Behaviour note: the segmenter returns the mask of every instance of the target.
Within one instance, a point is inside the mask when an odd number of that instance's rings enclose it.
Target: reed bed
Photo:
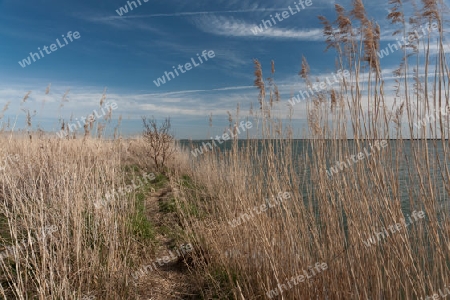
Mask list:
[[[96,200],[105,199],[105,195],[128,185],[131,180],[141,177],[144,171],[148,173],[154,171],[150,162],[145,157],[146,149],[144,140],[129,141],[119,140],[110,141],[91,139],[77,139],[37,138],[1,137],[1,158],[14,154],[17,160],[8,160],[0,177],[1,191],[0,213],[2,226],[2,243],[7,249],[1,249],[0,270],[1,278],[0,293],[4,299],[121,299],[134,298],[134,287],[130,282],[131,274],[152,256],[154,242],[148,232],[148,225],[137,214],[135,196],[149,188],[144,186],[109,199],[106,204],[96,207]]]
[[[435,294],[449,285],[450,272],[449,209],[449,114],[440,110],[449,105],[448,67],[445,54],[443,26],[446,8],[442,1],[428,0],[408,8],[399,0],[390,1],[392,10],[388,17],[397,28],[395,35],[400,36],[409,34],[421,24],[430,27],[433,22],[438,24],[437,35],[414,41],[402,48],[403,58],[393,80],[383,79],[392,75],[384,72],[377,54],[381,35],[379,27],[368,17],[361,0],[355,0],[350,11],[336,4],[336,22],[321,17],[328,48],[335,49],[337,69],[348,70],[350,75],[331,90],[315,94],[308,102],[308,132],[302,145],[293,138],[293,127],[276,116],[275,104],[280,101],[274,79],[274,61],[271,67],[271,77],[265,82],[261,63],[255,61],[255,85],[259,90],[259,110],[248,113],[254,124],[260,124],[261,140],[232,141],[229,151],[213,150],[195,158],[188,151],[180,153],[173,184],[179,186],[179,205],[196,207],[184,214],[185,224],[205,254],[197,260],[199,274],[211,278],[211,285],[218,289],[230,286],[229,299],[417,299]],[[372,152],[329,177],[326,172],[338,162],[347,162],[353,156],[366,151]],[[289,192],[291,197],[263,211],[252,210],[266,203],[280,192]],[[307,84],[315,83],[310,77],[308,62],[304,57],[300,74]],[[234,120],[230,117],[230,130],[234,129],[241,119],[239,107]],[[311,269],[315,275],[295,282],[290,280],[306,273],[312,275]],[[313,269],[317,263],[326,263],[326,270]],[[427,123],[419,129],[414,125],[425,118]],[[403,220],[410,225],[391,229]],[[366,245],[369,237],[375,237],[376,244]],[[175,179],[183,177],[192,180],[191,184]],[[242,221],[240,225],[230,226],[238,217]],[[411,16],[404,15],[403,10],[414,11]],[[389,231],[384,235],[376,235],[384,230]],[[437,51],[431,54],[432,45]]]

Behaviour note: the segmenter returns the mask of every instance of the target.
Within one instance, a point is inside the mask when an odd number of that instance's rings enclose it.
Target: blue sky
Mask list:
[[[317,16],[321,14],[334,21],[334,0],[311,0],[311,5],[256,35],[252,31],[261,21],[291,8],[295,11],[295,1],[201,0],[195,2],[176,0],[141,0],[131,11],[126,0],[97,1],[14,0],[0,0],[0,106],[10,103],[5,116],[17,121],[16,128],[25,128],[23,108],[36,112],[32,125],[48,131],[59,131],[59,118],[67,120],[89,115],[94,109],[98,109],[103,90],[107,88],[107,101],[114,101],[117,105],[106,131],[111,132],[122,116],[121,131],[124,136],[142,132],[141,116],[154,116],[158,121],[171,116],[173,129],[177,138],[203,139],[223,132],[228,124],[227,110],[233,114],[240,103],[242,118],[247,114],[251,102],[257,107],[258,90],[253,86],[254,70],[253,59],[259,59],[263,66],[264,78],[269,76],[271,59],[275,61],[275,77],[282,98],[274,112],[281,118],[286,118],[288,113],[288,98],[304,86],[298,75],[302,54],[307,58],[313,75],[322,78],[336,71],[333,52],[324,53],[325,45],[322,35],[322,28]],[[366,8],[382,28],[382,49],[392,38],[389,33],[393,30],[386,19],[389,6],[387,1],[365,1]],[[157,87],[154,81],[180,64],[184,65],[193,59],[198,63],[197,53],[204,51],[214,51],[214,57]],[[56,43],[57,38],[64,47],[45,55],[23,68],[19,63],[41,48]],[[293,121],[297,134],[305,130],[305,106],[300,104],[295,107]],[[396,52],[381,61],[387,70],[393,70],[400,60]],[[79,38],[65,44],[61,36],[70,33],[79,32]],[[68,89],[67,102],[60,108],[61,99]],[[31,89],[32,92],[26,102],[21,104],[23,96]],[[128,5],[128,11],[120,16],[116,11]],[[213,127],[209,128],[208,115],[213,114]],[[338,2],[348,8],[348,1]],[[46,94],[46,87],[51,83],[50,92]]]

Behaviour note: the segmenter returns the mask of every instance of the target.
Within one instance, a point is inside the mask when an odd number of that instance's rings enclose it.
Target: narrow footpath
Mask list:
[[[137,299],[148,300],[189,299],[201,299],[197,290],[196,293],[196,285],[194,277],[188,265],[192,251],[189,244],[184,244],[178,241],[182,234],[182,230],[175,212],[175,204],[172,189],[167,182],[166,186],[150,194],[146,200],[146,214],[149,221],[153,224],[155,229],[156,241],[155,252],[152,259],[146,264],[142,265],[138,271],[134,273],[134,281],[136,288]]]

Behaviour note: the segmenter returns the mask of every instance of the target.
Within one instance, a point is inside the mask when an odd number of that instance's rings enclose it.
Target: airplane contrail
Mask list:
[[[173,17],[180,16],[193,15],[219,13],[242,13],[260,11],[262,12],[267,11],[278,11],[283,10],[283,8],[273,9],[265,9],[264,8],[260,9],[238,10],[220,11],[211,11],[189,12],[169,13],[165,14],[161,13],[159,14],[141,15],[129,16],[123,17],[126,18],[136,18],[155,17]]]

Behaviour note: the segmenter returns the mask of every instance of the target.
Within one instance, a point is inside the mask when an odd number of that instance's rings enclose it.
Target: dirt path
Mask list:
[[[156,239],[157,243],[154,255],[151,255],[152,259],[140,267],[139,271],[134,273],[136,287],[137,299],[154,300],[181,299],[200,299],[195,290],[195,285],[193,277],[186,262],[189,260],[190,250],[191,248],[177,241],[177,233],[182,231],[175,213],[174,214],[173,194],[169,185],[150,194],[146,201],[147,217],[155,227]]]

